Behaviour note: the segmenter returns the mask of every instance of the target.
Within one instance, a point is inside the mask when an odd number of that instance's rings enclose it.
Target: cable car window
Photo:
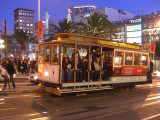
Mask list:
[[[142,64],[143,66],[147,66],[148,64],[147,65],[148,61],[148,55],[146,54],[142,54]]]
[[[140,65],[141,63],[141,54],[137,53],[134,53],[134,65]]]
[[[75,45],[73,44],[62,44],[61,51],[63,57],[62,58],[62,83],[65,82],[65,83],[68,82],[73,82],[74,78],[74,70],[73,72],[74,68],[75,54]]]
[[[125,54],[125,65],[132,65],[133,55],[133,53],[127,52]]]
[[[53,45],[52,48],[52,54],[51,52],[52,56],[52,63],[58,63],[59,55],[59,46],[57,45]]]
[[[89,56],[89,46],[79,45],[77,45],[77,52],[75,62],[76,67],[75,65],[76,69],[76,82],[87,82],[88,80],[88,74],[87,69],[88,71],[88,66],[89,58],[88,60]]]
[[[63,57],[73,58],[72,57],[72,56],[74,52],[75,47],[74,44],[63,44],[61,48],[61,50]]]
[[[40,48],[39,57],[39,62],[42,63],[43,63],[43,59],[44,47],[41,46]]]
[[[50,45],[46,45],[45,48],[45,62],[49,62],[50,56]]]
[[[120,52],[116,51],[115,54],[115,65],[123,65],[123,60],[124,52]]]
[[[108,51],[105,51],[104,54],[104,59],[106,64],[108,65],[112,65],[112,56],[113,58],[112,52]]]

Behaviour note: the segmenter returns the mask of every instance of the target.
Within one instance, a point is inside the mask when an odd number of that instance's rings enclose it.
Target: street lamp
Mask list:
[[[2,64],[2,48],[6,47],[3,45],[4,41],[3,39],[0,39],[0,43],[1,53],[1,66]]]

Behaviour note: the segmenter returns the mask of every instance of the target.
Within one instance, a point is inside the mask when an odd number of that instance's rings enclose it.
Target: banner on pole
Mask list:
[[[43,38],[43,24],[42,20],[38,22],[38,27],[36,31],[37,35],[38,40],[39,39]]]

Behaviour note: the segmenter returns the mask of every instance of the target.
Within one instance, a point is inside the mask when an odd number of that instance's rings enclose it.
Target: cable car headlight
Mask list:
[[[159,73],[158,71],[157,76],[160,76],[160,72]]]
[[[35,76],[34,79],[38,79],[38,76]]]
[[[48,72],[45,72],[45,76],[48,76]]]

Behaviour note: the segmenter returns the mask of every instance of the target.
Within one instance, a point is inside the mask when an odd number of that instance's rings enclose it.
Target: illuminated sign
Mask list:
[[[138,37],[143,36],[141,34],[143,33],[140,31],[136,31],[134,32],[127,32],[127,37]]]
[[[139,19],[133,20],[129,20],[130,23],[138,23],[142,22],[142,19],[140,17]]]
[[[139,25],[128,25],[127,27],[127,31],[136,31],[141,30],[141,24],[137,24]]]
[[[142,40],[141,37],[137,37],[133,38],[127,38],[127,42],[130,43],[135,43],[142,44]]]

